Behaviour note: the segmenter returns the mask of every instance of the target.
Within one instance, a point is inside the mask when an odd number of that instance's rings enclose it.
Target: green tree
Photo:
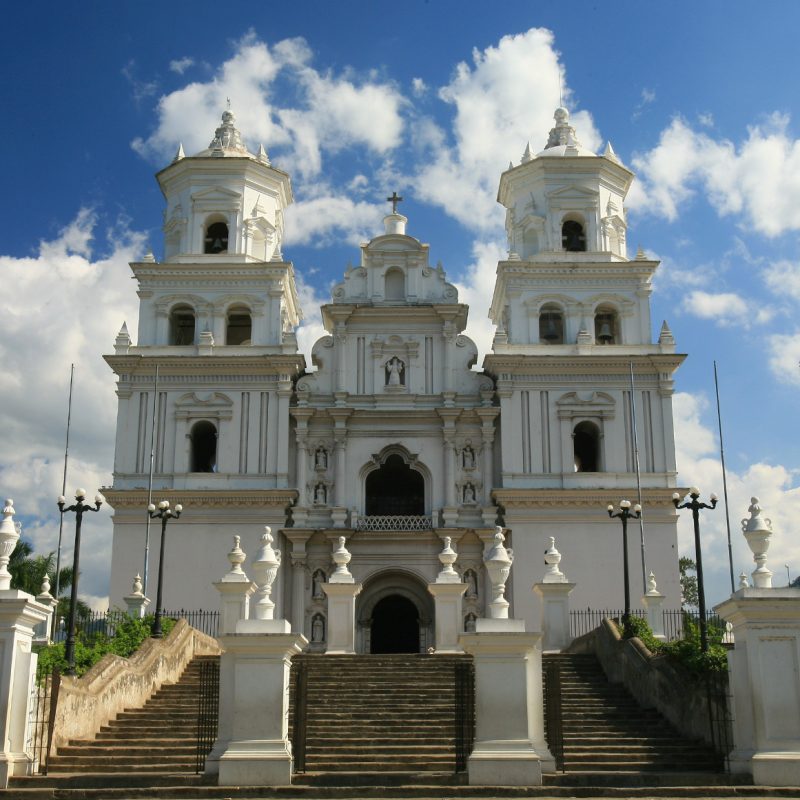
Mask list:
[[[690,574],[696,572],[696,565],[693,559],[682,555],[679,559],[679,568],[682,599],[682,605],[684,608],[697,609],[699,601],[698,587],[696,574]]]

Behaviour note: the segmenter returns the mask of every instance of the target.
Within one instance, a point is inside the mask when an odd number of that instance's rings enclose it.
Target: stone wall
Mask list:
[[[715,744],[711,729],[706,685],[701,678],[688,672],[666,656],[654,654],[636,637],[624,641],[614,624],[606,618],[598,628],[573,641],[567,652],[574,653],[592,653],[598,658],[610,682],[623,684],[643,708],[656,708],[683,736]],[[715,709],[715,718],[722,717]]]
[[[79,679],[63,675],[54,726],[53,748],[65,745],[71,739],[91,739],[99,729],[124,709],[141,707],[163,684],[177,681],[189,661],[196,655],[215,655],[221,652],[217,640],[192,628],[185,620],[179,620],[168,636],[162,639],[148,638],[129,659],[108,654]]]

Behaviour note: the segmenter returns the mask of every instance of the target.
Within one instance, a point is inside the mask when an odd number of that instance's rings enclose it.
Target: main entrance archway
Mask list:
[[[434,617],[432,597],[421,579],[407,572],[395,570],[378,573],[366,581],[357,601],[356,615],[357,625],[357,652],[362,653],[424,653],[434,640],[433,621]]]

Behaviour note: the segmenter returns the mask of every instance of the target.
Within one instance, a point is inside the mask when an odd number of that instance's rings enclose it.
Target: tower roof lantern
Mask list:
[[[547,142],[543,150],[537,153],[536,157],[574,156],[595,156],[595,153],[581,145],[577,138],[575,128],[569,122],[569,113],[566,108],[558,107],[554,113],[555,126],[550,130]]]
[[[221,125],[217,127],[208,148],[195,154],[195,157],[253,157],[244,144],[239,131],[235,123],[235,116],[229,107],[223,112]]]

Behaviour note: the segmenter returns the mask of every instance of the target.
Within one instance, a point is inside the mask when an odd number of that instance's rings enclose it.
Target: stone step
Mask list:
[[[63,764],[59,762],[48,764],[48,772],[53,774],[58,773],[72,773],[79,772],[83,774],[126,773],[133,772],[152,773],[195,772],[195,759],[175,763],[170,762],[166,763],[158,762],[144,763],[137,761],[130,763],[124,763],[118,760],[114,763],[104,762],[97,762],[89,764]]]
[[[173,757],[195,756],[197,748],[195,743],[183,742],[178,744],[168,745],[160,740],[156,742],[152,738],[148,744],[136,746],[128,742],[114,746],[104,746],[100,744],[83,744],[60,747],[56,759],[73,756],[92,757],[105,756],[116,759],[120,757],[133,758],[145,758],[166,756]]]

